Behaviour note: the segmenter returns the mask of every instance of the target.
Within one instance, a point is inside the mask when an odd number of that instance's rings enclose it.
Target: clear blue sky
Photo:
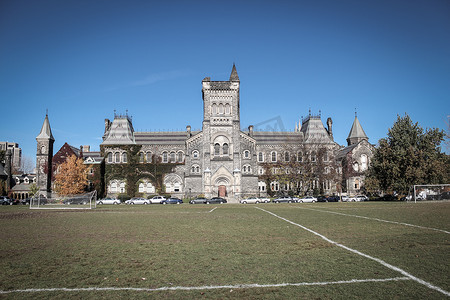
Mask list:
[[[316,115],[321,109],[323,122],[332,117],[335,141],[344,146],[356,112],[370,142],[375,144],[385,136],[399,114],[407,113],[424,128],[435,127],[445,129],[450,106],[450,0],[359,1],[337,0],[299,1],[122,1],[104,0],[78,1],[42,0],[38,1],[0,0],[0,93],[2,117],[0,140],[20,143],[24,155],[35,160],[36,142],[47,108],[55,140],[55,152],[66,142],[74,146],[89,144],[93,150],[98,150],[104,128],[104,118],[113,119],[114,111],[131,114],[135,131],[184,130],[187,124],[199,130],[202,120],[201,80],[208,75],[213,80],[228,80],[234,61],[241,81],[241,128],[276,117],[280,117],[286,130],[293,130],[297,121],[310,110]]]

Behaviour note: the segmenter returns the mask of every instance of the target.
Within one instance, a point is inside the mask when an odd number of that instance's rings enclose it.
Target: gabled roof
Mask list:
[[[52,134],[52,133],[48,117],[48,115],[46,115],[46,116],[39,135],[35,138],[38,139],[49,139],[54,141],[55,140]]]
[[[239,78],[235,65],[234,63],[233,66],[229,81],[240,81]]]
[[[363,129],[356,115],[351,129],[347,139],[348,145],[354,144],[364,139],[368,140],[368,138]]]

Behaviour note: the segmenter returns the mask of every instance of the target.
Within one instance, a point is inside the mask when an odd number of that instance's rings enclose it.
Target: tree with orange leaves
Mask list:
[[[88,183],[87,174],[87,167],[83,163],[83,159],[79,158],[74,155],[68,157],[65,162],[61,164],[58,168],[54,183],[55,191],[60,195],[71,195],[83,193],[85,188]]]

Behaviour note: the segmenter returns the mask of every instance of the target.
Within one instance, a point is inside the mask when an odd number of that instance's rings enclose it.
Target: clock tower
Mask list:
[[[36,167],[37,185],[39,189],[39,193],[46,196],[47,198],[50,197],[51,191],[52,166],[53,148],[53,144],[55,140],[52,133],[48,117],[48,113],[44,120],[40,133],[36,138],[37,144],[36,163]]]

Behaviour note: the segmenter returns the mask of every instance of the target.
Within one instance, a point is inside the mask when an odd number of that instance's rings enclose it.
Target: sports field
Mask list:
[[[1,273],[0,298],[67,299],[167,298],[172,299],[213,298],[274,299],[448,299],[450,295],[450,202],[402,203],[363,202],[359,203],[269,204],[247,205],[232,204],[214,205],[183,205],[102,206],[92,210],[33,210],[20,206],[0,206],[0,267]]]

